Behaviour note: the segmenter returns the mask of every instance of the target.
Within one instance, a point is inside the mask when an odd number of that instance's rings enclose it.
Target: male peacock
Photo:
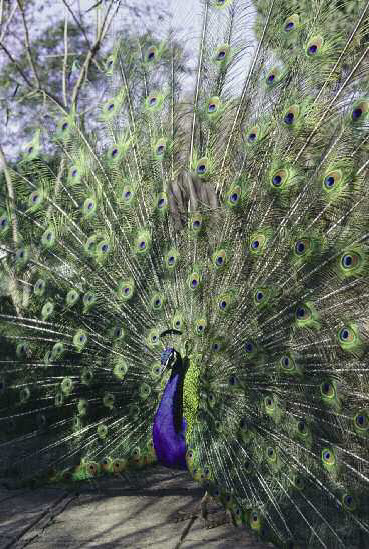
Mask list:
[[[364,2],[355,26],[344,33],[330,32],[330,23],[340,6],[331,0],[312,1],[310,12],[287,13],[284,1],[272,0],[256,48],[249,43],[250,7],[244,0],[202,0],[198,5],[201,22],[192,100],[184,89],[183,52],[172,36],[158,45],[138,39],[136,51],[128,50],[123,40],[106,62],[106,77],[111,80],[111,96],[100,108],[97,128],[89,136],[76,112],[58,114],[53,140],[60,146],[61,162],[57,174],[43,161],[40,135],[26,148],[21,165],[11,173],[15,194],[0,205],[0,246],[6,254],[1,277],[15,295],[28,295],[27,306],[19,300],[17,313],[1,310],[0,405],[0,443],[2,472],[40,481],[90,478],[101,473],[112,474],[158,460],[169,467],[185,467],[226,508],[234,523],[281,547],[358,548],[369,547],[369,468],[368,279],[369,265],[368,228],[369,50],[367,46],[369,3]]]

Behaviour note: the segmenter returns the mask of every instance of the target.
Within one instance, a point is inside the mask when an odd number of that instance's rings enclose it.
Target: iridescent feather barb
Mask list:
[[[256,25],[257,43],[252,40],[252,4],[239,0],[206,0],[197,2],[199,29],[191,98],[183,80],[187,60],[178,37],[159,42],[146,35],[133,42],[120,41],[105,63],[109,94],[96,115],[96,135],[87,135],[77,114],[55,115],[54,135],[41,134],[25,149],[22,162],[11,174],[16,196],[15,209],[7,199],[0,204],[0,246],[6,252],[1,281],[19,296],[19,315],[4,307],[0,313],[0,338],[4,354],[0,362],[0,462],[2,473],[40,482],[80,480],[103,474],[113,475],[157,461],[172,467],[184,467],[224,507],[234,524],[281,548],[361,548],[369,545],[368,279],[369,267],[368,226],[369,50],[367,44],[369,3],[363,3],[354,23],[337,29],[329,25],[342,8],[331,1],[319,0],[289,10],[287,2],[271,1]],[[42,144],[50,137],[59,145],[61,164],[58,176],[44,161]],[[12,215],[17,219],[19,242],[12,238]]]

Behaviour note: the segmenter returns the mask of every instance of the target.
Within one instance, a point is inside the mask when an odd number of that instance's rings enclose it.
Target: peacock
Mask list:
[[[0,311],[0,474],[31,484],[87,481],[103,475],[115,476],[155,463],[186,471],[223,507],[234,524],[281,548],[363,548],[369,546],[369,289],[369,93],[368,2],[362,2],[354,25],[331,26],[345,1],[315,0],[291,11],[288,2],[270,0],[255,41],[251,33],[252,9],[246,0],[198,0],[193,15],[200,29],[190,56],[185,43],[196,29],[150,41],[146,35],[129,42],[117,36],[113,52],[106,58],[103,77],[110,94],[87,121],[75,109],[57,108],[51,111],[52,128],[39,129],[9,173],[14,193],[1,195],[0,212],[1,284],[14,298],[15,307],[3,298]],[[58,166],[48,163],[46,153],[50,144],[58,148]]]

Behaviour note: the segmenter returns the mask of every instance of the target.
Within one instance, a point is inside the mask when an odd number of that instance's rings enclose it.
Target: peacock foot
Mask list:
[[[208,492],[206,492],[201,500],[200,504],[194,511],[190,512],[177,512],[174,521],[179,522],[200,517],[201,517],[204,523],[204,527],[208,529],[217,527],[221,525],[229,522],[229,518],[227,513],[222,509],[221,511],[219,506],[209,508],[209,502],[213,499]],[[218,515],[212,520],[208,518],[209,514]]]

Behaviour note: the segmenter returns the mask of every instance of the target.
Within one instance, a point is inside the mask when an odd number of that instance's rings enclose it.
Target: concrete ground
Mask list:
[[[202,518],[191,518],[178,522],[178,512],[188,512],[197,508],[204,491],[184,472],[175,472],[159,467],[155,467],[138,476],[119,479],[106,479],[69,489],[50,487],[32,490],[14,490],[0,483],[0,549],[19,549],[25,547],[32,549],[62,549],[92,548],[111,549],[115,548],[190,549],[205,547],[212,549],[269,549],[270,545],[263,544],[254,539],[247,531],[234,528],[230,523],[210,529],[204,528]],[[210,515],[213,519],[224,515],[219,509]]]

